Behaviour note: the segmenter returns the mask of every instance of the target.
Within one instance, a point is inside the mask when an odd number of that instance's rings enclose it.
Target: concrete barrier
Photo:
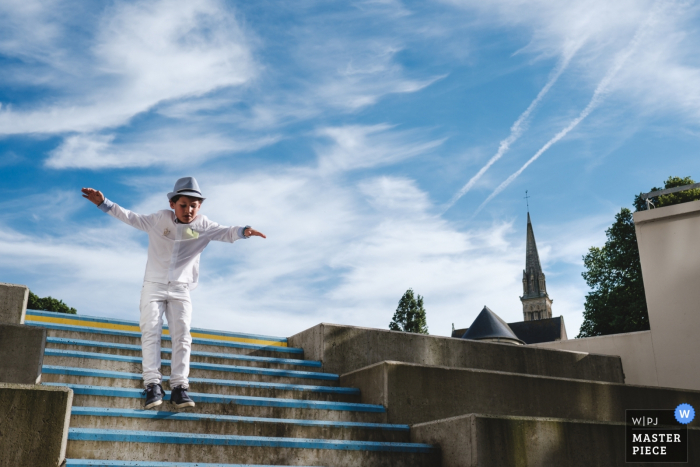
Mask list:
[[[0,283],[0,324],[23,324],[25,316],[28,298],[29,290],[26,286],[13,284]]]
[[[347,373],[386,360],[449,367],[483,369],[537,375],[623,383],[624,379],[620,358],[579,352],[564,352],[528,347],[384,330],[322,323],[289,338],[289,346],[304,348],[305,358],[322,361],[324,371],[339,374]]]
[[[73,393],[69,388],[10,384],[0,383],[0,465],[16,467],[58,467],[64,461],[66,448]]]
[[[40,381],[47,333],[46,329],[21,325],[0,324],[0,382],[5,383],[30,384],[38,384]]]
[[[387,411],[386,423],[412,424],[420,423],[473,413],[513,416],[550,417],[580,420],[621,422],[625,420],[625,409],[673,409],[683,402],[700,408],[700,391],[696,391],[547,377],[492,371],[439,367],[393,362],[383,362],[340,376],[340,386],[360,388],[362,403],[383,405]]]
[[[513,466],[556,466],[579,467],[602,466],[646,466],[650,464],[625,463],[625,423],[588,422],[577,420],[534,418],[530,417],[499,417],[471,414],[415,425],[411,429],[411,441],[436,445],[441,447],[442,467]],[[689,465],[694,465],[700,458],[700,427],[688,427],[689,450],[688,455]],[[654,466],[675,466],[675,463],[653,463]]]

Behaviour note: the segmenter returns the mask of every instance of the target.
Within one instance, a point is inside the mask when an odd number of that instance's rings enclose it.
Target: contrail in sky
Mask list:
[[[548,81],[528,107],[519,117],[511,127],[509,136],[500,142],[497,152],[452,198],[444,208],[443,213],[450,209],[456,202],[470,190],[489,168],[505,154],[509,150],[511,145],[522,135],[526,128],[526,122],[533,111],[556,82],[566,68],[580,46],[580,44],[570,50],[562,59],[557,66]]]
[[[511,183],[531,164],[553,145],[564,137],[591,113],[604,99],[607,94],[610,83],[622,67],[638,46],[643,36],[651,22],[655,18],[655,14],[650,13],[649,17],[638,29],[630,43],[624,51],[618,55],[613,64],[601,81],[597,87],[589,103],[583,111],[563,129],[552,138],[539,150],[517,171],[500,184],[478,208],[473,215],[478,214],[488,202],[500,193]]]

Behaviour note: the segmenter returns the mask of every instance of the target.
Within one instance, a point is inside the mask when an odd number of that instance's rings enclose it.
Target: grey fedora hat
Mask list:
[[[184,177],[177,180],[174,187],[173,191],[167,194],[169,200],[176,196],[188,196],[192,197],[201,198],[203,201],[205,198],[202,194],[198,184],[194,177]]]

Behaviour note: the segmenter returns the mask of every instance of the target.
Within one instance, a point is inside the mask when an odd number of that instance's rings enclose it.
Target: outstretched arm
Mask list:
[[[128,224],[140,230],[147,231],[153,225],[158,214],[153,214],[146,216],[138,214],[123,208],[112,202],[105,197],[102,192],[91,188],[82,188],[83,197],[94,203],[99,209]]]
[[[95,190],[91,188],[82,188],[83,197],[94,203],[94,204],[98,206],[102,204],[105,200],[105,198],[101,191]]]

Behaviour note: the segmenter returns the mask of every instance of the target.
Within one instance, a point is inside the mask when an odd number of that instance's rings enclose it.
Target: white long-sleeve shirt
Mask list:
[[[173,282],[188,283],[193,290],[198,284],[200,254],[211,240],[232,243],[237,240],[245,238],[244,233],[245,227],[227,227],[211,221],[205,216],[198,214],[192,222],[186,225],[177,221],[174,211],[162,210],[149,215],[141,215],[123,208],[105,198],[105,201],[97,208],[130,225],[149,234],[148,257],[144,281],[163,283]]]

